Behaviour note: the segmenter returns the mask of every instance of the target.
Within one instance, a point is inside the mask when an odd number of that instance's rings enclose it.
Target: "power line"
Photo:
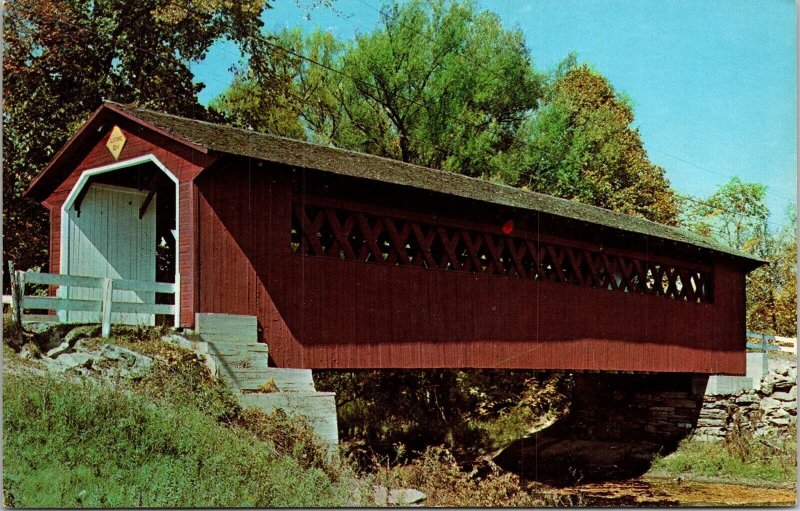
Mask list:
[[[723,178],[727,180],[731,178],[732,176],[721,173],[700,165],[694,163],[690,161],[657,148],[651,147],[648,149],[650,149],[692,166],[698,169]],[[764,192],[790,201],[794,200],[793,198],[771,190],[768,187]]]
[[[260,35],[254,37],[265,44],[312,64],[344,77],[348,78],[355,83],[362,83],[380,92],[384,92],[379,87],[368,82],[361,80],[333,67],[301,54],[291,49],[275,43],[266,39]],[[689,201],[725,212],[740,218],[745,217],[759,219],[759,217],[730,210],[690,197],[681,195],[673,191],[676,196]],[[478,129],[482,129],[482,126],[476,125],[455,116],[444,114],[448,117]],[[713,171],[696,165],[691,162],[665,152],[665,154],[717,175],[724,176]],[[159,57],[160,56],[157,52],[134,45],[129,45],[134,48],[146,53]],[[186,5],[181,5],[170,2],[174,5],[187,11],[199,15],[201,14]],[[399,96],[402,99],[411,104],[424,107],[424,104]],[[76,28],[81,28],[75,24],[59,18],[58,22],[64,23]],[[383,11],[375,8],[361,0],[358,1],[374,9],[383,15],[389,17]],[[434,148],[447,153],[445,149],[432,143]],[[769,224],[778,227],[783,227],[768,220],[764,220]],[[80,42],[75,39],[72,39],[76,44]],[[658,149],[655,150],[662,152]]]
[[[419,36],[425,36],[422,32],[417,30],[405,23],[398,21],[397,16],[391,16],[382,8],[378,8],[369,3],[364,0],[358,0],[358,2],[379,13],[385,19],[392,20],[409,29]],[[657,148],[655,148],[656,151],[710,173],[730,180],[730,176],[725,175],[707,168],[701,166]],[[676,192],[675,195],[682,198],[699,204],[703,204],[725,212],[739,216],[745,216],[753,218],[759,218],[754,215],[748,215],[730,210],[723,209],[687,196],[682,196]],[[497,77],[501,77],[492,70],[484,66],[480,63],[472,61],[459,53],[457,56],[484,70]],[[782,194],[768,190],[767,188],[766,192],[792,201],[792,199]],[[767,221],[767,223],[777,226],[774,222]]]
[[[682,195],[673,191],[675,196],[688,201],[711,208],[718,211],[731,214],[733,216],[757,219],[758,220],[762,220],[766,223],[780,228],[782,225],[771,221],[765,218],[762,218],[758,216],[720,207],[719,205],[714,204],[688,196]]]
[[[289,48],[276,43],[259,34],[253,36],[253,38],[273,48],[284,52],[297,58],[349,79],[354,83],[359,84],[376,91],[380,93],[386,92],[378,86],[362,79],[350,75],[341,70],[318,61]],[[485,129],[488,122],[476,124],[449,113],[443,113],[443,116],[467,125],[477,129]],[[404,106],[414,105],[425,109],[428,105],[419,101],[407,98],[397,93],[398,98],[407,104]],[[189,12],[200,15],[200,13],[187,5],[176,4],[173,0],[171,4],[177,7],[182,8]],[[434,145],[435,148],[444,151],[441,147]],[[379,99],[373,96],[370,98],[377,101]],[[507,77],[500,77],[506,80]]]
[[[423,37],[427,37],[426,35],[412,26],[398,20],[396,15],[391,17],[383,8],[378,8],[363,0],[357,0],[358,2],[379,13],[384,20],[384,21],[389,20],[396,22],[402,26],[409,29],[417,35]],[[508,76],[502,75],[487,67],[484,64],[466,56],[461,53],[454,53],[456,56],[478,68],[483,69],[495,77],[502,80],[508,80]]]
[[[397,22],[401,25],[411,30],[416,34],[420,36],[425,36],[422,32],[407,24],[398,20],[396,15],[391,17],[383,7],[378,8],[363,0],[356,0],[360,3],[379,13],[382,18]],[[729,180],[731,176],[717,172],[706,167],[701,166],[690,161],[657,148],[651,148],[668,156],[702,170]],[[501,79],[507,78],[499,75],[479,62],[477,62],[457,52],[458,57],[469,62],[476,67],[480,68]],[[774,192],[768,188],[766,193],[791,201],[794,199],[780,193]]]

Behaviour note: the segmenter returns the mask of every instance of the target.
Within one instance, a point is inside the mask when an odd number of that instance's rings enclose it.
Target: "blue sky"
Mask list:
[[[733,175],[768,185],[767,198],[774,224],[782,223],[789,203],[796,203],[797,151],[797,111],[796,4],[787,0],[744,1],[718,0],[657,2],[650,0],[498,0],[493,2],[481,0],[477,7],[497,13],[507,28],[522,30],[536,68],[543,71],[552,67],[572,51],[608,78],[618,91],[626,93],[633,101],[637,125],[651,160],[664,167],[674,188],[680,193],[706,197]],[[307,32],[319,27],[344,40],[372,30],[379,22],[380,0],[333,0],[333,11],[318,0],[276,0],[263,16],[267,31],[299,26]],[[240,59],[235,44],[219,42],[211,50],[205,60],[192,66],[197,80],[207,84],[199,99],[204,104],[224,90],[232,78],[230,67]]]

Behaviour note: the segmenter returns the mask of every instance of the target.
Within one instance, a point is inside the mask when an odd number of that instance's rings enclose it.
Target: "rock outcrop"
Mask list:
[[[135,380],[143,378],[152,369],[153,359],[143,354],[111,343],[98,344],[89,342],[85,339],[95,333],[93,328],[77,327],[70,331],[59,346],[48,351],[47,354],[37,353],[35,357],[51,371],[75,375],[92,376],[104,379],[116,380],[120,379]]]

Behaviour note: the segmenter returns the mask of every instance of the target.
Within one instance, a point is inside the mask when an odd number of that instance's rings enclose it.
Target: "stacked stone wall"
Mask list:
[[[647,442],[663,445],[669,449],[693,431],[703,405],[703,393],[708,377],[688,374],[601,374],[584,373],[575,375],[575,384],[568,421],[570,429],[576,433],[587,438],[626,442]]]
[[[711,394],[705,396],[693,438],[699,440],[722,440],[734,430],[752,431],[758,436],[780,433],[796,426],[797,410],[797,361],[770,361],[770,370],[757,388],[740,390],[727,394]]]

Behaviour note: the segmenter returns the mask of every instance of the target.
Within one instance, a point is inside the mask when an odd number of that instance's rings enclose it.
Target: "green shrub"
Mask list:
[[[567,407],[572,382],[568,376],[560,373],[544,374],[533,371],[511,370],[459,370],[432,369],[428,370],[402,370],[314,371],[317,390],[336,391],[340,438],[363,468],[367,468],[371,454],[390,457],[394,463],[409,461],[429,447],[443,445],[459,459],[471,459],[503,446],[523,436],[545,419],[563,415]],[[404,445],[403,456],[398,456],[397,444]]]
[[[347,480],[333,481],[323,468],[303,463],[293,456],[279,453],[272,442],[259,440],[250,432],[221,425],[214,418],[191,406],[155,404],[144,397],[97,384],[71,382],[50,377],[8,376],[4,383],[4,500],[6,505],[17,507],[140,507],[334,506],[343,504],[349,491]]]

